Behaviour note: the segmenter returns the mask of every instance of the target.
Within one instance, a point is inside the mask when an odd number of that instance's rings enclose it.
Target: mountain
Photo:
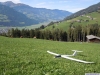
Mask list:
[[[72,14],[71,12],[60,10],[55,9],[55,10],[48,9],[44,8],[39,8],[31,7],[28,5],[20,3],[16,4],[10,1],[6,1],[8,2],[2,2],[1,4],[8,6],[12,8],[21,13],[25,14],[28,18],[32,19],[36,19],[35,20],[41,23],[42,22],[51,21],[55,20],[55,21],[64,19],[66,17]]]
[[[66,17],[63,21],[55,22],[51,23],[46,26],[44,30],[46,29],[47,31],[47,29],[51,30],[54,29],[52,30],[57,29],[61,29],[65,31],[69,31],[68,30],[71,26],[71,28],[75,28],[77,25],[86,26],[91,25],[95,24],[93,25],[97,24],[100,25],[100,3],[93,5],[87,8],[75,13],[70,16]]]
[[[77,17],[81,15],[84,15],[89,13],[94,12],[100,9],[100,2],[97,4],[95,4],[85,9],[79,11],[71,15],[66,17],[65,20],[71,19]]]
[[[23,14],[19,12],[18,12],[15,10],[11,8],[4,5],[0,4],[0,26],[25,26],[39,23],[35,20],[33,20],[28,18]]]

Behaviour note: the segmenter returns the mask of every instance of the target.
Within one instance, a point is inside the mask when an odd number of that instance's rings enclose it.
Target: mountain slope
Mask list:
[[[62,21],[61,22],[57,22],[49,24],[50,25],[45,28],[46,29],[50,29],[48,30],[57,29],[61,29],[65,31],[67,31],[69,27],[74,27],[78,25],[86,26],[89,25],[96,24],[100,25],[100,3],[93,5],[89,7],[74,14],[73,14]],[[85,9],[86,13],[82,13]]]
[[[97,4],[95,4],[85,9],[79,11],[65,18],[65,20],[71,19],[77,17],[81,15],[84,15],[89,13],[94,12],[100,9],[100,2]]]
[[[32,20],[28,18],[23,14],[18,12],[11,8],[4,5],[0,4],[0,26],[24,26],[33,24],[37,24],[38,22],[34,20]]]
[[[14,2],[9,1],[7,2],[2,3],[2,4],[10,7],[18,11],[19,12],[20,12],[26,15],[28,18],[37,20],[39,22],[51,21],[56,20],[61,20],[65,18],[67,16],[71,15],[72,13],[67,11],[59,10],[55,9],[57,10],[53,10],[42,8],[34,8],[24,4],[19,3],[17,4],[12,3]]]

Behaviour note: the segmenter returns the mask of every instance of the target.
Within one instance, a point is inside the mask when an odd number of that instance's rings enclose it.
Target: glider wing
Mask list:
[[[69,57],[62,55],[61,56],[61,57],[71,60],[84,63],[93,63],[95,62],[90,62],[82,60]]]
[[[46,51],[49,53],[56,56],[57,56],[61,55],[50,51]]]

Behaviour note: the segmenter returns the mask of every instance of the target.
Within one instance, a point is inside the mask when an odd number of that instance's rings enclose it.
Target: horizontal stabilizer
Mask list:
[[[83,52],[84,51],[72,50],[73,51],[79,52]]]

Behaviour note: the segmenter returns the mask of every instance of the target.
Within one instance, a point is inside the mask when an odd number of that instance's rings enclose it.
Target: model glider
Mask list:
[[[53,55],[55,55],[55,57],[60,57],[64,58],[75,61],[83,63],[93,63],[95,62],[90,62],[78,59],[72,58],[69,56],[74,56],[78,53],[76,52],[81,52],[83,51],[71,50],[75,52],[71,55],[63,55],[52,52],[50,51],[46,51],[49,53]]]

